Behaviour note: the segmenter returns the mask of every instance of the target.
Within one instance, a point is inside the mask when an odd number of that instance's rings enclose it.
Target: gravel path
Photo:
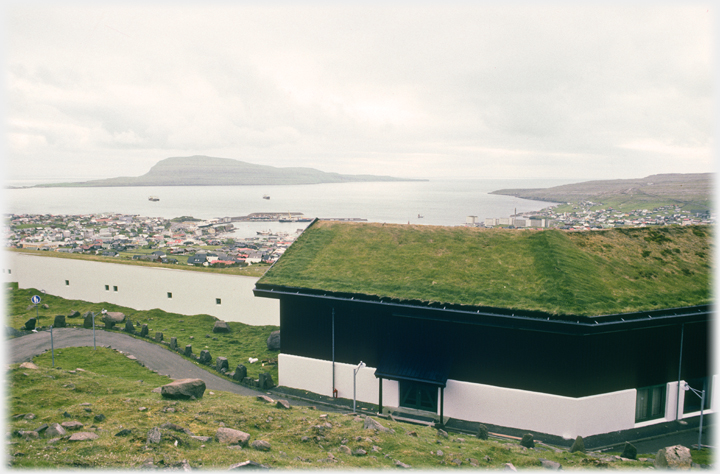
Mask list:
[[[256,396],[264,393],[231,382],[219,376],[213,374],[165,348],[119,332],[112,332],[98,329],[95,334],[97,346],[110,347],[134,356],[148,368],[174,379],[191,378],[199,378],[205,382],[207,389],[226,391],[249,396]],[[51,349],[50,330],[35,333],[7,340],[8,356],[9,363],[19,363],[30,360],[35,356]],[[92,329],[59,328],[53,330],[53,344],[55,348],[93,346],[93,333]]]

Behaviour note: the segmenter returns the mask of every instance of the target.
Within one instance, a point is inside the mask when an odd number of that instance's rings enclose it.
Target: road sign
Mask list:
[[[41,300],[41,298],[37,295],[35,295],[31,297],[31,302],[34,304],[39,304]]]

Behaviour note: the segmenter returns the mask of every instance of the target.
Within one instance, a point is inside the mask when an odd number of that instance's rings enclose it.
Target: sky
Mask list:
[[[414,178],[544,178],[610,179],[637,178],[659,173],[712,172],[715,123],[714,19],[718,17],[712,3],[544,3],[441,2],[391,3],[316,2],[274,3],[246,2],[172,5],[168,3],[5,3],[4,8],[5,119],[4,170],[7,182],[58,182],[144,174],[161,159],[177,156],[206,155],[280,167],[300,166],[348,174],[372,174]]]

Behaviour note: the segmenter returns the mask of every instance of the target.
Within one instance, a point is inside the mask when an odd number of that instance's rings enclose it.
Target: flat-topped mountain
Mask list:
[[[418,181],[413,179],[406,179],[387,176],[361,175],[348,175],[324,172],[316,169],[299,167],[280,168],[264,165],[258,165],[237,160],[196,155],[187,157],[173,157],[162,160],[155,165],[144,175],[137,177],[121,177],[72,183],[44,184],[36,187],[105,187],[128,186],[209,186],[236,185],[280,185],[390,181]]]

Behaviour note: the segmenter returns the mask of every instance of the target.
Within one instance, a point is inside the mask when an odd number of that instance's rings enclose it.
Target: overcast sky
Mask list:
[[[600,179],[641,177],[657,173],[713,171],[714,102],[713,20],[716,16],[712,3],[640,3],[628,8],[615,4],[550,4],[440,3],[373,5],[318,3],[262,5],[255,2],[179,8],[162,3],[136,7],[107,3],[5,5],[5,55],[6,175],[9,180],[64,180],[143,175],[159,160],[173,156],[207,155],[281,167],[306,166],[326,171],[432,178],[469,178],[546,177]]]

